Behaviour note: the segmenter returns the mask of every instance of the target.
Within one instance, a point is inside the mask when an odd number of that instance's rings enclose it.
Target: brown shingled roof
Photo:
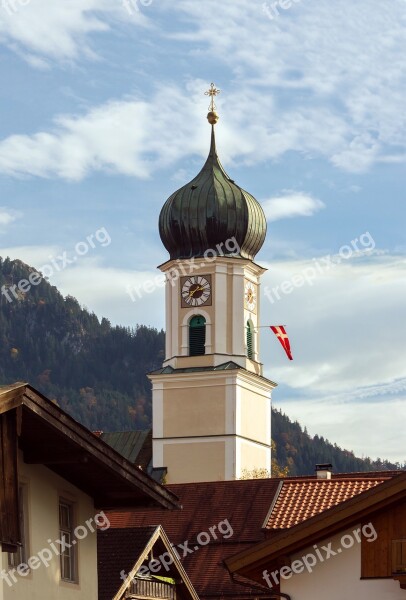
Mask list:
[[[333,479],[328,480],[306,479],[291,480],[284,481],[276,498],[265,525],[266,529],[286,529],[292,527],[357,495],[379,485],[391,477],[381,477]]]
[[[139,527],[134,531],[126,530],[118,530],[114,531],[108,530],[98,532],[97,541],[98,573],[99,600],[111,600],[118,591],[123,582],[120,576],[120,572],[129,573],[131,570],[137,558],[141,555],[157,528],[156,526]]]
[[[130,587],[134,577],[144,568],[143,576],[147,575],[152,559],[158,559],[158,568],[160,558],[165,558],[165,563],[161,563],[161,568],[148,573],[154,577],[168,577],[176,580],[176,600],[200,600],[188,576],[172,548],[164,530],[159,526],[150,526],[130,529],[122,529],[110,528],[103,531],[99,530],[97,537],[98,559],[98,600],[106,600],[121,599],[136,596]]]
[[[126,528],[142,527],[161,524],[173,544],[177,545],[188,541],[191,548],[199,548],[184,558],[180,549],[181,561],[199,596],[216,597],[230,595],[241,599],[261,596],[258,590],[249,589],[232,582],[222,562],[227,557],[241,551],[255,541],[262,541],[264,537],[262,526],[279,484],[279,479],[260,479],[254,480],[194,483],[168,485],[167,488],[178,497],[183,508],[179,511],[151,510],[114,512],[108,514],[111,527]],[[206,546],[199,545],[196,541],[197,535],[202,532],[208,532],[210,527],[216,526],[227,518],[233,530],[233,535],[227,539],[218,534],[218,540],[213,540]]]

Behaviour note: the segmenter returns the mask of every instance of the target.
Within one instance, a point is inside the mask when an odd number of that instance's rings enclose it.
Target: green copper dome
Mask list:
[[[223,244],[234,237],[240,249],[238,256],[253,260],[263,244],[266,236],[266,220],[262,207],[254,197],[234,183],[227,174],[218,159],[215,142],[214,127],[212,131],[210,153],[200,173],[192,180],[170,196],[162,208],[159,219],[159,230],[162,242],[169,253],[171,259],[179,259],[203,256],[208,249],[218,254],[227,255],[228,250]],[[230,245],[230,254],[235,255],[235,243]],[[221,250],[216,249],[219,244]]]

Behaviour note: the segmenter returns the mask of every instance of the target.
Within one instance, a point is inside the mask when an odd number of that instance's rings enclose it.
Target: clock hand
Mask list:
[[[193,297],[194,294],[198,291],[202,291],[205,289],[201,286],[197,288],[190,292],[189,291],[189,296],[192,297]]]

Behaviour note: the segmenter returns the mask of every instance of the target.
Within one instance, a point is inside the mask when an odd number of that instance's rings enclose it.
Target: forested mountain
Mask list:
[[[111,325],[107,319],[98,320],[97,316],[81,308],[76,300],[70,296],[63,298],[56,288],[44,280],[24,294],[18,291],[16,300],[9,287],[28,277],[34,270],[21,261],[0,260],[0,289],[5,284],[10,303],[4,293],[0,293],[0,384],[25,380],[56,402],[65,410],[91,429],[115,430],[150,427],[151,421],[151,400],[150,385],[145,373],[159,367],[163,360],[164,332],[140,326],[133,329]]]
[[[398,463],[393,463],[383,459],[357,458],[352,451],[345,450],[323,438],[317,435],[311,437],[307,432],[306,428],[302,428],[298,422],[293,422],[284,414],[280,411],[273,409],[272,418],[272,437],[276,444],[276,456],[278,464],[282,467],[289,466],[289,475],[313,474],[316,463],[332,463],[335,472],[357,472],[377,470],[390,470],[406,467]]]
[[[104,317],[100,322],[96,315],[80,307],[76,299],[70,296],[64,297],[44,279],[24,293],[15,286],[23,280],[33,279],[34,270],[20,261],[0,258],[0,385],[23,381],[28,382],[58,404],[75,418],[91,429],[109,431],[150,428],[151,424],[151,389],[146,373],[160,366],[164,356],[164,332],[140,325],[133,328],[113,326]],[[287,416],[273,410],[273,437],[276,442],[278,462],[282,467],[288,465],[290,474],[308,474],[313,472],[315,463],[332,462],[336,471],[361,471],[377,469],[393,469],[400,466],[385,461],[356,458],[353,453],[342,449],[317,436],[311,438],[298,423],[292,423]]]

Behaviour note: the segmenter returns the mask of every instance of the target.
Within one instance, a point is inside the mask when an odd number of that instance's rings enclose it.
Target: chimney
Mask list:
[[[315,470],[317,479],[321,479],[330,480],[332,475],[332,464],[330,463],[324,463],[322,464],[316,464]]]

